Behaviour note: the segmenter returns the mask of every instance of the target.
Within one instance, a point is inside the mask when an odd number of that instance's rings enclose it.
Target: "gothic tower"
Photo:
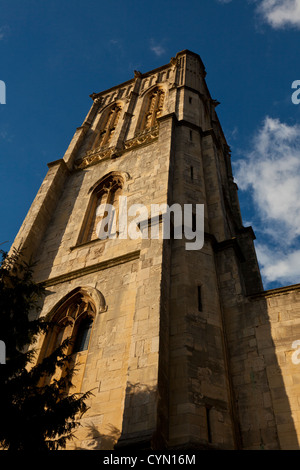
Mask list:
[[[184,50],[167,64],[147,73],[136,72],[131,80],[91,96],[93,103],[82,126],[78,128],[63,158],[49,163],[47,174],[14,243],[36,260],[35,280],[46,284],[47,291],[41,315],[51,314],[62,326],[46,338],[40,338],[40,355],[46,354],[68,334],[76,338],[73,354],[78,366],[75,381],[76,391],[93,390],[88,410],[71,448],[97,449],[148,448],[204,448],[280,448],[275,409],[276,405],[268,368],[278,366],[270,328],[266,296],[263,290],[253,242],[255,233],[242,225],[236,186],[233,180],[229,149],[215,110],[218,102],[212,99],[205,81],[205,68],[198,54]],[[150,228],[162,229],[163,217],[151,218],[150,206],[154,204],[204,205],[204,242],[200,249],[188,251],[185,237],[151,237]],[[125,196],[128,209],[135,204],[142,205],[136,237],[122,236],[117,222]],[[112,237],[101,239],[100,234],[109,228]],[[115,208],[112,213],[99,209],[109,204]],[[281,375],[276,390],[284,390]],[[290,436],[296,431],[290,425]]]

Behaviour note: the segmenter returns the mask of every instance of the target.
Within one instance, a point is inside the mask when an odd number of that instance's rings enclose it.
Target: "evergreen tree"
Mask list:
[[[10,450],[55,450],[65,447],[68,440],[72,438],[75,429],[79,424],[78,419],[87,409],[86,400],[89,396],[90,392],[83,394],[72,394],[68,393],[72,385],[72,379],[71,356],[66,354],[70,339],[66,340],[50,355],[37,364],[34,345],[39,334],[45,333],[53,326],[52,322],[39,317],[39,304],[45,293],[45,289],[42,285],[34,283],[32,275],[32,267],[22,259],[22,254],[16,250],[9,256],[1,250],[0,281],[0,339],[6,344],[6,363],[0,365],[0,447]],[[45,380],[53,375],[59,367],[62,372],[59,379]]]

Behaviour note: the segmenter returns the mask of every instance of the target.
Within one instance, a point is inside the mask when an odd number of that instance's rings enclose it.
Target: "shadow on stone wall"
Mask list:
[[[139,450],[162,449],[165,447],[164,440],[160,433],[164,428],[160,421],[165,421],[166,416],[161,416],[162,411],[165,415],[166,410],[162,410],[160,397],[156,387],[152,387],[140,383],[136,384],[128,384],[124,404],[124,408],[122,428],[122,433],[114,450],[132,449]]]
[[[80,447],[76,442],[76,438],[73,442],[74,450],[113,450],[118,451],[129,450],[149,450],[158,447],[159,440],[155,429],[157,412],[158,395],[155,387],[139,384],[129,384],[126,391],[123,416],[122,431],[112,425],[107,426],[107,430],[105,433],[98,430],[102,428],[100,421],[98,426],[93,417],[82,420],[80,434],[85,433],[84,439],[81,442]]]
[[[290,450],[299,450],[299,443],[290,401],[288,394],[288,382],[291,377],[291,371],[290,367],[286,362],[286,355],[291,343],[293,339],[286,336],[287,333],[284,322],[279,321],[284,309],[291,307],[287,302],[285,295],[281,297],[282,305],[274,308],[270,308],[268,298],[268,290],[259,295],[250,297],[249,302],[248,312],[254,320],[255,334],[257,346],[257,358],[254,354],[249,362],[250,369],[251,393],[252,402],[256,410],[256,418],[259,424],[261,422],[269,424],[261,432],[262,448],[268,448],[268,429],[271,430],[273,421],[270,414],[273,413],[279,445],[279,449]],[[262,413],[259,413],[259,402],[255,401],[255,397],[259,400],[258,392],[261,383],[263,387],[263,406]],[[279,359],[282,359],[282,354],[284,354],[284,363],[279,364]],[[275,314],[276,322],[274,322],[274,315]]]
[[[240,437],[240,448],[245,449],[263,449],[267,450],[278,449],[299,449],[299,445],[292,412],[283,377],[281,368],[278,362],[271,326],[267,300],[264,292],[254,296],[248,297],[243,305],[237,308],[225,310],[225,319],[229,357],[229,370],[231,383],[233,391],[234,404]]]
[[[95,424],[91,423],[84,426],[87,431],[85,439],[81,441],[81,446],[76,445],[76,439],[74,442],[74,450],[113,450],[116,443],[120,435],[120,431],[115,426],[111,425],[107,426],[107,433],[101,433],[97,428]]]
[[[71,175],[66,181],[64,187],[61,191],[60,197],[56,206],[53,211],[48,224],[44,228],[45,230],[39,246],[34,249],[35,257],[33,260],[36,263],[37,267],[35,271],[35,275],[39,281],[47,280],[52,270],[54,261],[57,255],[64,237],[66,237],[65,242],[70,244],[64,252],[64,255],[71,247],[75,243],[72,235],[65,235],[66,230],[70,221],[79,192],[83,182],[84,174],[81,172]],[[82,213],[82,217],[78,223],[74,218],[74,223],[79,225],[75,226],[73,231],[78,237],[83,221],[84,213]]]
[[[271,306],[269,302],[270,291],[264,291],[260,278],[259,270],[252,239],[242,239],[243,253],[240,249],[240,245],[232,240],[228,243],[217,246],[216,261],[224,343],[224,355],[226,362],[231,418],[233,425],[236,448],[250,450],[263,449],[267,450],[278,449],[299,449],[297,434],[285,382],[287,369],[278,363],[279,353],[286,351],[285,347],[287,330],[281,320],[284,309],[294,308],[283,296],[282,301]],[[274,333],[274,327],[278,328],[278,334]]]

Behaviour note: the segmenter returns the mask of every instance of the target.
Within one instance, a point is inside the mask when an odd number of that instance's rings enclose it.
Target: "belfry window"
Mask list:
[[[119,197],[122,192],[123,181],[121,177],[115,174],[111,174],[102,179],[102,180],[94,190],[92,194],[90,202],[79,239],[79,243],[84,243],[98,239],[115,238],[117,237],[117,224],[119,208]]]
[[[110,145],[113,136],[118,122],[120,117],[121,111],[121,106],[116,104],[106,112],[103,122],[102,120],[102,125],[100,125],[100,129],[94,143],[93,148],[95,149],[99,147],[106,147]]]
[[[163,108],[164,98],[165,94],[163,90],[159,88],[156,88],[148,95],[146,103],[146,107],[141,125],[141,131],[148,130],[155,126],[157,123],[157,118],[161,116]]]

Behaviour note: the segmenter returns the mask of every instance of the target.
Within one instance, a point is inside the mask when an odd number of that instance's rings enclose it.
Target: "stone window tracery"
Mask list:
[[[92,329],[96,311],[95,306],[91,299],[81,292],[78,292],[63,303],[58,309],[52,318],[55,325],[47,334],[44,341],[41,353],[41,357],[47,357],[68,338],[70,339],[67,354],[71,355],[71,361],[69,365],[72,371],[76,367],[76,372],[73,376],[72,381],[73,387],[71,391],[80,392],[87,356]],[[51,381],[58,379],[65,374],[65,370],[57,369],[55,373],[50,377],[43,378],[44,382]]]
[[[156,126],[157,122],[157,118],[161,116],[163,108],[165,93],[161,88],[155,88],[147,97],[146,107],[140,130],[143,131],[148,130]]]
[[[109,146],[111,142],[118,122],[120,117],[121,111],[121,106],[117,104],[113,105],[106,114],[104,121],[96,138],[93,147],[95,149],[101,147]]]
[[[90,204],[80,239],[80,243],[84,243],[98,239],[104,239],[108,237],[117,237],[117,224],[119,208],[119,197],[122,193],[123,181],[122,177],[116,174],[111,174],[102,180],[92,193]]]

